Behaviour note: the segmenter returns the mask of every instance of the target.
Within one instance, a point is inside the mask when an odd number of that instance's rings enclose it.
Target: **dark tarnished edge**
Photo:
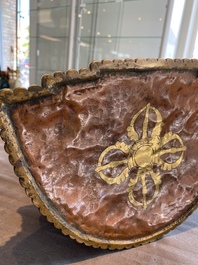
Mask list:
[[[196,197],[187,210],[176,220],[164,228],[148,236],[130,240],[107,240],[88,235],[74,228],[61,217],[51,205],[39,188],[29,170],[19,144],[7,110],[6,106],[13,103],[20,102],[53,94],[55,85],[58,84],[62,85],[77,82],[85,82],[83,81],[98,79],[102,71],[116,71],[131,70],[135,69],[139,70],[160,69],[179,69],[183,70],[198,69],[198,60],[190,60],[186,59],[182,60],[176,59],[177,60],[149,59],[135,59],[137,60],[126,59],[125,61],[117,60],[112,61],[108,60],[104,60],[101,62],[92,62],[89,69],[82,69],[78,72],[74,70],[70,70],[65,73],[55,72],[54,76],[46,75],[42,78],[42,87],[38,86],[30,86],[28,90],[24,88],[18,88],[12,91],[8,89],[2,90],[0,93],[0,130],[1,137],[5,143],[5,150],[9,155],[9,159],[14,168],[15,173],[19,178],[20,183],[25,189],[26,193],[31,199],[33,203],[47,219],[48,221],[53,223],[56,228],[61,229],[62,233],[69,236],[73,239],[80,243],[97,248],[99,247],[104,249],[108,248],[112,250],[117,249],[129,248],[145,244],[153,241],[161,237],[180,224],[198,207],[198,198]]]
[[[66,72],[56,71],[53,75],[47,74],[44,75],[41,80],[41,86],[37,85],[31,85],[28,89],[24,88],[17,88],[13,90],[8,89],[4,89],[0,91],[0,105],[2,101],[3,102],[9,104],[20,102],[43,96],[51,95],[57,92],[58,87],[78,82],[84,82],[99,79],[103,72],[109,72],[135,71],[156,70],[169,70],[173,69],[178,70],[198,70],[198,59],[153,59],[147,58],[149,59],[128,59],[122,60],[116,59],[112,61],[105,58],[102,62],[97,61],[93,61],[89,66],[89,68],[83,68],[78,71],[71,69]]]
[[[102,72],[117,72],[125,70],[137,71],[161,69],[162,70],[171,69],[175,69],[180,70],[189,69],[187,70],[198,68],[198,60],[194,59],[153,59],[147,58],[149,59],[143,59],[127,59],[123,60],[117,59],[113,60],[113,61],[106,59],[100,62],[98,61],[94,61],[90,64],[89,68],[83,68],[78,71],[74,70],[70,70],[65,73],[59,72],[55,72],[53,76],[51,75],[44,75],[42,79],[42,86],[45,87],[52,88],[54,84],[66,84],[72,81],[74,82],[90,80],[98,79]]]

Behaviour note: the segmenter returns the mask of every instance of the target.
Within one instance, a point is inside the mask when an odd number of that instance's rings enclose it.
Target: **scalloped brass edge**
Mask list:
[[[123,60],[117,59],[113,60],[105,59],[100,62],[96,61],[91,62],[88,68],[83,68],[78,71],[71,69],[66,72],[56,71],[53,75],[49,74],[44,75],[41,80],[41,86],[37,85],[31,85],[28,89],[24,88],[17,88],[13,90],[8,89],[4,89],[0,91],[0,103],[5,102],[8,104],[25,101],[31,99],[54,94],[57,91],[58,87],[73,83],[80,82],[84,82],[99,79],[103,72],[117,72],[125,70],[135,71],[163,69],[164,70],[168,69],[185,70],[189,70],[198,69],[198,59],[160,59],[162,58],[154,59],[150,58],[146,59],[139,58],[135,59],[128,59]]]
[[[40,210],[41,214],[45,216],[49,222],[53,223],[56,228],[61,229],[62,233],[66,235],[80,243],[83,243],[88,246],[92,246],[96,248],[109,249],[111,250],[129,248],[145,244],[154,241],[170,231],[183,222],[198,206],[198,199],[196,196],[195,200],[187,210],[172,223],[168,225],[164,228],[148,236],[143,237],[130,240],[107,240],[88,235],[79,231],[62,219],[55,209],[52,210],[48,201],[42,193],[35,181],[29,170],[21,150],[9,117],[6,111],[5,104],[9,103],[18,102],[34,98],[36,97],[50,95],[51,93],[48,89],[37,86],[32,86],[27,90],[23,88],[19,88],[13,91],[6,89],[0,93],[0,133],[1,137],[5,143],[5,150],[9,155],[9,159],[14,168],[15,174],[19,177],[19,181],[22,187],[25,188],[26,193],[31,199],[34,205]],[[171,64],[173,68],[182,69],[189,69],[189,64],[191,64],[191,69],[196,69],[198,66],[198,60],[176,60],[148,59],[146,65],[149,69],[153,69],[156,67],[161,67],[164,62],[164,69],[170,69]],[[114,66],[113,70],[120,69],[124,69],[126,63],[129,63],[129,68],[136,63],[138,64],[137,69],[147,69],[144,65],[146,61],[142,59],[132,60],[128,59],[124,61],[118,60],[111,61],[107,60],[104,60],[100,63],[96,62],[92,62],[89,69],[111,69],[112,64]],[[70,76],[75,76],[74,78],[76,81],[77,72],[72,70],[71,69]],[[80,72],[88,74],[89,70],[83,68]],[[55,77],[55,78],[57,82],[57,77]],[[85,80],[84,76],[82,80]]]
[[[131,59],[129,58],[124,60],[117,59],[113,60],[105,59],[101,61],[94,61],[90,63],[89,68],[83,68],[78,71],[71,69],[65,73],[58,71],[51,75],[47,74],[42,77],[42,86],[51,89],[54,85],[58,83],[63,85],[72,82],[84,81],[98,79],[101,75],[102,72],[115,71],[131,70],[131,71],[155,69],[175,69],[182,70],[186,69],[190,70],[191,69],[198,68],[198,60],[194,59],[160,59],[162,58],[154,59],[150,58],[144,59],[143,58]]]
[[[34,86],[30,86],[28,89],[19,87],[20,88],[15,88],[14,90],[8,89],[2,89],[0,92],[0,104],[3,102],[7,104],[9,104],[26,101],[29,100],[40,97],[49,95],[51,94],[49,90],[40,86],[32,85]]]

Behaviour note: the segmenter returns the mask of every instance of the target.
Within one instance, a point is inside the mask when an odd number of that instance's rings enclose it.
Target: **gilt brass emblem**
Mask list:
[[[140,206],[146,209],[148,204],[150,204],[157,196],[159,192],[159,188],[162,181],[159,169],[166,171],[169,171],[179,166],[182,161],[183,155],[186,149],[180,136],[171,132],[166,133],[163,137],[160,137],[163,123],[161,113],[149,104],[135,114],[131,121],[130,125],[127,129],[127,134],[131,141],[133,142],[132,145],[127,145],[126,143],[117,141],[115,144],[108,147],[102,152],[98,160],[98,164],[95,170],[106,183],[111,184],[119,184],[125,181],[130,175],[130,170],[137,167],[137,173],[135,177],[131,177],[128,186],[128,197],[130,202],[135,206]],[[122,152],[126,158],[121,160],[111,161],[106,163],[104,162],[106,157],[111,157],[111,153],[117,151]],[[154,190],[151,196],[148,196],[148,189],[146,178],[151,178],[153,182]],[[135,195],[136,189],[135,191],[136,185],[141,185],[141,199],[137,199]],[[141,116],[143,119],[141,131],[136,129],[135,124]],[[171,161],[164,159],[164,156],[171,156]],[[155,124],[149,127],[149,121]],[[114,172],[110,177],[109,172]],[[121,166],[121,171],[117,170]],[[157,170],[153,169],[157,166]],[[176,158],[173,158],[174,154]]]

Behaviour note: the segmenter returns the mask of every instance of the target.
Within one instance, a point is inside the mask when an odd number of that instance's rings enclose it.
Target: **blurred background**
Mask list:
[[[80,68],[87,67],[91,61],[96,60],[121,58],[119,59],[134,58],[198,58],[198,0],[86,0],[0,0],[0,68],[1,82],[7,73],[9,76],[9,84],[11,88],[18,86],[27,87],[31,84],[36,84],[40,85],[42,75],[46,73],[52,73],[55,71],[66,71],[72,68],[79,70]]]

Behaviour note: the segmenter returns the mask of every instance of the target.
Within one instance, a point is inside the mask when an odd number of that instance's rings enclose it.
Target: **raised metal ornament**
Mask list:
[[[124,181],[129,177],[129,171],[134,167],[138,167],[138,171],[135,178],[130,178],[130,181],[128,185],[129,198],[130,202],[136,206],[142,206],[146,209],[147,205],[151,203],[155,199],[159,192],[159,188],[161,183],[161,179],[160,172],[153,172],[153,166],[154,164],[158,165],[161,169],[166,170],[170,170],[177,167],[181,162],[183,157],[183,153],[186,149],[181,138],[176,134],[170,132],[166,134],[160,139],[161,128],[163,123],[162,118],[160,113],[157,109],[153,107],[149,104],[142,109],[135,115],[131,121],[130,126],[127,128],[128,136],[134,143],[132,146],[129,146],[123,142],[116,142],[116,144],[108,147],[103,151],[99,158],[98,163],[96,170],[100,175],[101,178],[109,184],[119,184]],[[103,160],[106,155],[112,150],[116,150],[116,149],[121,151],[127,155],[127,159],[119,161],[113,161],[107,164],[103,165]],[[107,169],[116,167],[123,164],[126,164],[126,168],[116,177],[107,177],[103,172]],[[142,130],[142,135],[140,140],[139,136],[134,127],[136,120],[142,112],[145,112],[145,117]],[[152,179],[155,185],[154,193],[151,199],[147,200],[147,194],[146,175],[149,175]],[[140,177],[142,188],[142,201],[140,202],[135,200],[133,193],[134,188],[138,182]],[[156,124],[152,131],[150,138],[148,134],[149,111],[153,111],[156,115]],[[161,156],[168,153],[177,153],[180,152],[180,156],[176,161],[172,163],[168,163],[162,160]],[[166,149],[162,147],[172,140],[178,140],[180,144],[180,147],[174,147]]]

